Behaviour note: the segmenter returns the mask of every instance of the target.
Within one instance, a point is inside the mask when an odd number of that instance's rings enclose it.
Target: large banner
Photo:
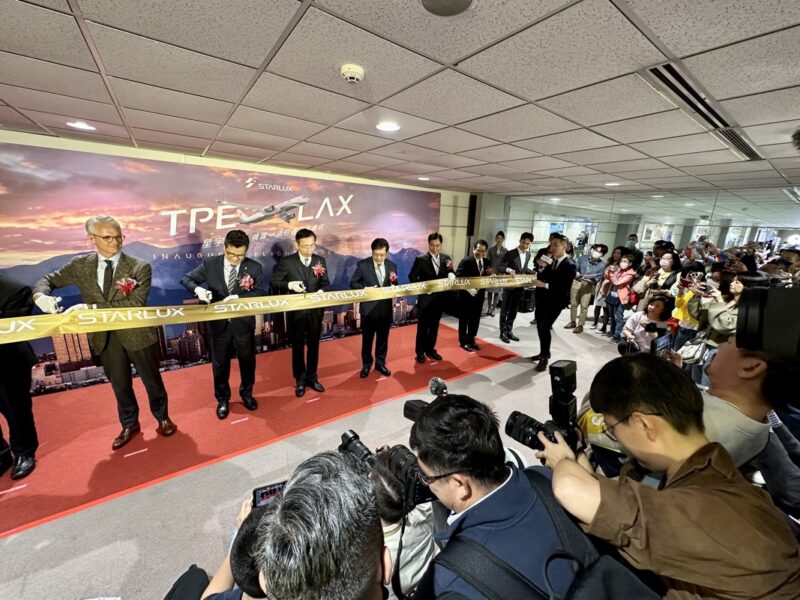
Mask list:
[[[83,229],[86,218],[103,212],[121,221],[126,238],[123,251],[150,263],[154,271],[149,305],[179,305],[193,300],[179,282],[181,276],[195,267],[204,256],[223,254],[223,238],[230,229],[244,229],[252,238],[248,255],[262,264],[267,284],[280,257],[295,251],[294,234],[301,226],[314,230],[319,238],[317,252],[326,258],[333,289],[347,289],[357,260],[370,255],[370,241],[379,236],[390,241],[389,257],[397,263],[399,280],[404,284],[414,258],[427,249],[427,233],[438,229],[440,196],[436,193],[255,172],[224,167],[210,167],[7,144],[0,145],[0,270],[28,285],[67,262],[71,257],[94,250]],[[39,393],[104,381],[102,371],[90,350],[86,334],[71,334],[33,341],[40,362],[34,370],[34,389]],[[160,326],[161,366],[170,369],[208,361],[210,348],[206,322]],[[323,324],[323,340],[355,333],[361,328],[358,305],[352,303],[326,309]],[[288,346],[284,313],[257,316],[256,342],[259,352]],[[397,298],[393,318],[398,326],[415,319],[413,298]],[[58,291],[64,308],[81,301],[74,287]]]

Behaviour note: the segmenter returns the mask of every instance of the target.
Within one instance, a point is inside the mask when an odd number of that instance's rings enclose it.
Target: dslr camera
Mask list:
[[[739,303],[736,336],[736,346],[750,351],[763,352],[785,358],[800,358],[800,312],[797,307],[800,306],[800,288],[765,288],[755,287],[743,290]]]
[[[549,409],[551,420],[540,422],[534,418],[518,411],[513,411],[506,422],[505,431],[511,438],[524,445],[535,450],[543,450],[543,446],[538,438],[538,433],[543,432],[549,441],[556,442],[555,432],[559,431],[574,451],[578,441],[576,432],[577,422],[577,401],[574,393],[576,389],[576,361],[560,360],[551,364],[549,368],[552,394],[549,398]]]

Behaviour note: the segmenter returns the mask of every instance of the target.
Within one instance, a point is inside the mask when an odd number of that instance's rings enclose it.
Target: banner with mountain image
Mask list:
[[[397,263],[399,282],[405,283],[415,256],[427,250],[427,234],[438,228],[440,197],[438,193],[196,165],[0,143],[0,270],[30,286],[41,276],[65,264],[71,257],[94,250],[83,228],[87,217],[105,212],[120,221],[126,238],[123,251],[152,265],[153,277],[149,306],[179,305],[192,299],[178,281],[205,256],[222,254],[224,235],[231,229],[244,229],[252,239],[248,255],[262,264],[267,284],[280,257],[295,250],[294,233],[303,226],[317,232],[318,252],[326,258],[333,289],[347,289],[357,260],[370,256],[370,241],[379,236],[390,241],[389,257]],[[34,370],[34,385],[41,392],[102,380],[102,371],[80,334],[32,342],[41,362]],[[208,360],[210,350],[206,324],[167,325],[159,332],[163,367],[176,368]],[[361,329],[358,308],[351,303],[326,310],[323,325],[323,340],[353,334]],[[283,313],[257,318],[256,343],[260,351],[288,346]],[[414,298],[397,300],[393,318],[397,326],[413,320]],[[81,301],[74,287],[58,291],[64,308]]]

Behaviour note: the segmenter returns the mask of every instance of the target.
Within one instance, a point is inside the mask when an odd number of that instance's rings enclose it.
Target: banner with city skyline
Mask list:
[[[399,280],[404,284],[415,256],[427,250],[427,234],[438,228],[440,197],[438,193],[266,173],[223,167],[203,166],[2,143],[0,147],[0,271],[30,285],[45,274],[59,268],[74,256],[92,251],[84,229],[85,218],[101,213],[109,214],[121,222],[126,238],[123,252],[150,263],[154,272],[149,305],[172,305],[192,301],[178,280],[206,256],[222,254],[224,235],[231,229],[244,229],[252,238],[248,255],[262,264],[266,284],[281,256],[295,251],[294,233],[303,226],[317,232],[319,253],[326,257],[333,289],[347,289],[357,260],[369,256],[371,240],[382,236],[391,243],[389,257],[397,263]],[[34,371],[34,389],[42,392],[104,381],[97,358],[92,356],[85,334],[76,334],[33,342],[40,361]],[[163,367],[171,369],[207,361],[210,356],[206,324],[163,326],[159,333]],[[357,305],[326,310],[323,326],[324,340],[357,333],[361,327]],[[287,346],[285,319],[282,314],[257,318],[257,346],[260,352]],[[396,326],[413,320],[413,299],[397,299],[394,316]],[[59,290],[64,308],[81,301],[74,287]]]

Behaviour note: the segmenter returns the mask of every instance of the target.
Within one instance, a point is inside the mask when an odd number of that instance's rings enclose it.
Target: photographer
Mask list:
[[[720,599],[796,599],[800,594],[800,549],[785,521],[764,492],[749,484],[739,473],[725,448],[709,441],[704,433],[702,397],[696,387],[677,367],[650,354],[642,353],[609,361],[596,375],[590,388],[591,408],[604,416],[606,435],[620,442],[629,454],[647,470],[665,474],[659,490],[638,481],[633,463],[624,466],[618,481],[600,477],[577,463],[571,449],[559,435],[556,444],[539,435],[545,451],[538,453],[553,470],[553,492],[565,509],[579,519],[585,531],[612,544],[633,567],[652,571],[660,577],[671,599],[715,598]]]
[[[549,514],[532,488],[525,474],[513,466],[504,464],[504,453],[496,415],[484,404],[466,396],[449,395],[439,397],[423,409],[411,430],[410,446],[418,455],[419,477],[451,512],[447,529],[435,536],[446,547],[431,565],[417,588],[415,600],[435,599],[448,592],[456,592],[470,599],[482,600],[487,596],[466,581],[473,573],[457,572],[437,562],[448,555],[457,540],[471,540],[514,569],[540,589],[545,589],[543,574],[546,558],[561,546]],[[557,593],[563,595],[572,581],[572,572],[562,560],[547,568],[547,574]],[[500,582],[487,582],[496,585]]]
[[[661,335],[666,334],[668,326],[667,322],[670,317],[672,306],[671,297],[664,295],[658,295],[651,298],[646,310],[633,313],[627,320],[622,332],[622,340],[618,345],[618,350],[621,355],[632,354],[638,352],[651,352],[651,342]]]

